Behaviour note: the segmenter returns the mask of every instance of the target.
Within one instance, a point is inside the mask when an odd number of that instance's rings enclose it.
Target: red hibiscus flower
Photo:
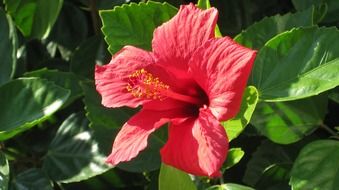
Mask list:
[[[118,134],[113,144],[112,152],[106,161],[114,165],[124,161],[128,161],[137,156],[139,152],[146,148],[149,135],[164,124],[169,122],[169,137],[168,141],[161,150],[162,162],[192,174],[203,176],[216,177],[221,175],[220,168],[225,160],[228,149],[228,140],[224,128],[220,125],[220,121],[227,120],[235,116],[239,109],[243,92],[255,58],[256,52],[250,49],[240,46],[228,37],[215,38],[214,34],[218,13],[216,9],[202,10],[192,4],[181,6],[176,16],[156,29],[154,33],[152,44],[153,51],[149,52],[130,46],[126,46],[113,57],[109,64],[102,66],[96,66],[95,73],[96,90],[102,95],[102,104],[107,107],[115,108],[123,106],[134,107],[142,105],[142,109],[128,121],[124,125]]]

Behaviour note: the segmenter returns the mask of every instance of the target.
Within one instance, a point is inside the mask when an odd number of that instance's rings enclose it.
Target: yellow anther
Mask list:
[[[139,69],[134,72],[128,76],[130,78],[126,87],[127,91],[131,93],[134,97],[140,98],[153,99],[157,99],[161,100],[164,98],[161,93],[162,91],[166,90],[170,87],[161,81],[160,81],[158,77],[155,77],[144,69]]]

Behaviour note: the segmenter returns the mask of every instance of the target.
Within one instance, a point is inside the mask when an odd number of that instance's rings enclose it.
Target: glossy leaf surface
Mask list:
[[[296,29],[282,33],[269,41],[259,52],[256,59],[252,73],[251,83],[258,89],[260,95],[259,99],[270,102],[294,100],[313,96],[333,88],[339,85],[339,48],[339,31],[335,28],[324,28],[310,27],[312,28]]]
[[[69,96],[69,91],[56,85],[51,82],[37,78],[23,78],[14,80],[0,87],[0,104],[2,107],[0,117],[0,140],[4,140],[12,137],[19,133],[29,129],[35,125],[45,120],[61,107],[66,101]]]
[[[166,3],[161,3],[149,1],[146,3],[140,3],[138,4],[132,3],[128,5],[126,4],[120,7],[116,7],[112,10],[108,10],[100,11],[100,15],[102,20],[103,25],[102,30],[106,41],[109,46],[108,50],[113,54],[120,50],[123,46],[128,45],[132,45],[147,50],[151,50],[151,41],[153,37],[153,32],[156,27],[167,21],[176,14],[177,10],[176,8]]]
[[[295,162],[291,173],[291,177],[290,184],[294,190],[314,189],[329,190],[336,190],[339,186],[339,147],[339,142],[332,140],[319,140],[311,143],[307,145],[302,149]]]
[[[43,171],[47,173],[49,177],[55,181],[66,183],[74,182],[84,180],[107,171],[109,168],[105,161],[105,156],[99,151],[98,144],[93,137],[92,139],[93,134],[92,130],[88,126],[88,120],[83,114],[79,113],[70,115],[62,124],[58,130],[48,149],[49,150],[45,157],[43,165]]]
[[[10,175],[10,170],[9,166],[8,161],[4,153],[2,152],[0,152],[0,190],[7,190],[8,188],[8,184]]]
[[[57,18],[63,3],[63,0],[53,0],[49,1],[43,0],[4,0],[5,5],[6,9],[13,18],[16,25],[23,34],[23,35],[27,37],[38,38],[46,38],[51,30]]]
[[[193,182],[188,174],[173,167],[163,164],[161,166],[159,177],[159,190],[174,190],[172,189],[181,190],[197,190]]]
[[[0,10],[0,55],[1,59],[0,70],[1,71],[0,78],[0,85],[9,81],[12,76],[13,76],[16,65],[17,40],[16,31],[12,22],[11,18],[8,16],[6,14],[1,8]]]
[[[253,113],[256,107],[258,100],[258,92],[255,87],[251,86],[250,86],[248,87],[247,87],[244,93],[242,101],[240,110],[236,117],[227,121],[223,122],[222,123],[222,124],[226,131],[229,141],[231,141],[240,135],[242,131],[243,131],[250,121]]]
[[[253,115],[252,123],[259,132],[274,142],[281,144],[289,144],[300,140],[311,133],[323,123],[323,120],[327,111],[327,96],[325,95],[294,101],[271,103],[264,103],[266,102],[259,103]]]

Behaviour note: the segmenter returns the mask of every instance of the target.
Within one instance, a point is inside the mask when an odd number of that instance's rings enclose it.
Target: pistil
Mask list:
[[[126,87],[127,91],[129,92],[135,97],[139,98],[164,100],[164,99],[169,98],[192,104],[199,105],[200,105],[204,102],[198,98],[194,97],[185,95],[172,91],[168,85],[161,81],[160,81],[158,77],[155,77],[144,69],[141,69],[137,70],[133,73],[129,75],[128,83]]]

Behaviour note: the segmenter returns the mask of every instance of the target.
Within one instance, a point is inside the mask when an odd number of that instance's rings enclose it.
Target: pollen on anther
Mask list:
[[[139,69],[134,72],[128,76],[128,83],[126,87],[126,90],[132,94],[133,96],[138,98],[153,99],[163,100],[165,97],[161,96],[163,91],[168,89],[170,87],[164,83],[157,77],[155,77],[144,69]]]

